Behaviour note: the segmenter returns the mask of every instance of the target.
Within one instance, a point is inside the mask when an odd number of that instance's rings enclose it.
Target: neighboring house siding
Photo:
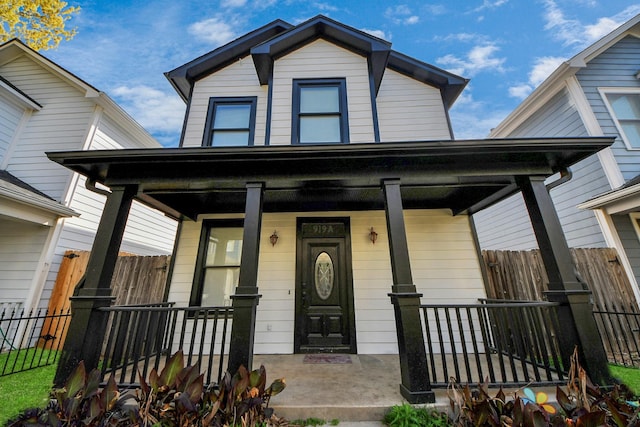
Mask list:
[[[0,94],[0,165],[2,165],[5,156],[18,129],[19,124],[24,112],[23,108],[15,104],[5,97]]]
[[[612,215],[611,218],[613,221],[617,232],[629,262],[635,275],[637,283],[640,283],[640,241],[636,230],[632,221],[638,221],[629,215]]]
[[[246,57],[209,76],[196,82],[188,113],[189,115],[184,137],[183,146],[201,146],[202,144],[209,101],[209,97],[258,97],[256,113],[256,126],[254,140],[254,145],[264,145],[265,135],[267,100],[267,86],[261,86],[258,80],[253,62],[251,57]]]
[[[37,271],[40,257],[50,229],[49,227],[20,221],[0,220],[0,273],[0,287],[2,291],[1,302],[24,302],[26,296],[29,292],[34,276]]]
[[[591,106],[602,130],[604,135],[618,135],[618,131],[597,88],[605,87],[640,88],[640,81],[635,77],[640,67],[640,39],[632,36],[627,36],[588,63],[588,67],[580,70],[576,75]],[[611,148],[624,178],[627,181],[639,174],[640,170],[638,166],[640,155],[640,150],[628,150],[619,135]]]
[[[397,346],[393,308],[387,293],[391,292],[392,276],[384,210],[363,212],[299,213],[267,213],[263,214],[258,277],[258,285],[262,297],[258,306],[255,343],[255,353],[284,353],[293,352],[295,300],[296,234],[296,217],[350,217],[355,314],[358,352],[364,354],[397,353]],[[430,303],[472,303],[485,296],[479,264],[469,228],[468,217],[462,215],[455,217],[445,210],[412,210],[405,212],[405,217],[413,278],[419,292],[424,294],[423,301]],[[177,250],[170,291],[169,300],[183,306],[188,304],[194,273],[202,222],[184,221]],[[373,245],[368,237],[371,226],[379,233],[378,241]],[[279,237],[277,245],[271,246],[268,236],[277,229]]]
[[[270,145],[286,145],[291,144],[292,79],[337,78],[346,78],[349,128],[350,142],[374,142],[373,123],[367,59],[326,41],[320,39],[302,47],[275,61],[274,68],[271,131]],[[218,72],[214,77],[218,79]]]
[[[550,192],[570,247],[605,247],[605,241],[593,212],[588,210],[580,210],[576,206],[594,196],[609,190],[610,188],[597,156],[594,155],[572,166],[573,178]],[[523,250],[536,248],[537,244],[522,197],[519,193],[505,201],[474,215],[480,245],[482,249],[500,249]],[[546,137],[569,136],[587,136],[587,132],[574,105],[570,101],[566,90],[561,90],[525,122],[507,136],[512,137]]]
[[[383,78],[381,86],[376,99],[381,141],[385,142],[396,141],[405,141],[451,139],[445,110],[443,104],[440,90],[394,71],[387,69]]]
[[[13,61],[0,66],[0,74],[26,94],[33,97],[44,108],[33,113],[14,150],[9,164],[6,169],[14,175],[58,201],[62,200],[71,172],[48,160],[43,152],[80,149],[87,133],[94,107],[92,101],[66,82],[23,55]]]

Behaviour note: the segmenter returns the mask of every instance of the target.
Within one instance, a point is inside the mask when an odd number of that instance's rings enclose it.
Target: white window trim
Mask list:
[[[624,132],[612,107],[607,98],[606,94],[631,94],[640,95],[640,88],[622,87],[599,87],[598,90],[610,116],[618,132],[619,137],[624,143],[627,150],[634,151],[640,151],[640,147],[633,147],[628,140]]]

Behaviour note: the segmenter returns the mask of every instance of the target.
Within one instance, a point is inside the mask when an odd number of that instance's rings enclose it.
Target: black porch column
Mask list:
[[[591,292],[583,287],[576,277],[574,263],[554,205],[542,177],[518,177],[518,182],[529,213],[549,282],[548,287],[547,300],[561,303],[558,312],[560,329],[557,331],[558,335],[562,360],[565,367],[569,368],[569,359],[576,345],[579,352],[579,361],[595,384],[604,385],[611,385],[606,355],[593,314],[593,308],[590,299]]]
[[[56,386],[61,386],[80,361],[84,361],[87,372],[97,368],[104,339],[108,314],[97,310],[96,308],[110,306],[114,298],[111,294],[111,281],[133,197],[137,192],[137,185],[111,187],[111,193],[107,198],[96,234],[83,282],[74,291],[74,295],[70,298],[71,302],[72,316],[54,381]]]
[[[263,188],[263,183],[250,183],[246,185],[247,190],[240,271],[239,276],[239,282],[235,294],[231,297],[233,301],[233,319],[229,357],[229,365],[228,369],[231,374],[235,373],[241,365],[251,371],[252,365],[257,305],[261,296],[258,292],[257,281],[262,210]]]
[[[389,295],[394,308],[402,382],[400,386],[401,394],[411,403],[430,403],[435,402],[435,394],[431,390],[424,339],[420,314],[420,299],[422,295],[416,292],[416,288],[413,283],[407,242],[399,180],[384,180],[383,184],[393,280],[392,291]]]

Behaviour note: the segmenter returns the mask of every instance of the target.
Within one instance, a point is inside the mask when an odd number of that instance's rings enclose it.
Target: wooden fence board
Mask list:
[[[167,271],[171,256],[138,256],[127,253],[120,253],[117,260],[111,285],[112,289],[112,295],[116,297],[114,305],[144,304],[161,302],[164,297],[167,275]],[[64,311],[70,307],[69,299],[72,295],[75,287],[85,273],[90,253],[89,251],[71,251],[65,252],[50,299],[48,308],[50,313]],[[46,343],[46,348],[61,348],[66,334],[66,329],[60,336]],[[43,330],[47,330],[48,325],[44,323]]]
[[[637,350],[640,346],[640,332],[633,322],[639,317],[640,310],[630,283],[620,262],[615,248],[572,248],[571,252],[578,275],[584,286],[592,292],[594,311],[603,313],[595,317],[610,361],[618,364],[621,359],[626,364],[640,365],[640,356]],[[482,255],[488,278],[486,288],[488,298],[537,301],[544,300],[544,292],[548,290],[548,281],[539,250],[521,251],[506,251],[484,250]]]

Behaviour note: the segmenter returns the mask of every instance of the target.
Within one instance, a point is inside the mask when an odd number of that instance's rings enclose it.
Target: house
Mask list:
[[[581,161],[571,168],[571,179],[550,191],[569,245],[576,248],[615,248],[635,293],[636,299],[640,304],[640,230],[638,222],[640,207],[637,184],[640,170],[640,15],[638,15],[561,65],[490,133],[490,137],[501,138],[615,135],[615,142],[609,147]],[[485,249],[529,250],[537,246],[528,217],[521,214],[525,209],[522,197],[518,194],[473,216],[481,247]]]
[[[563,326],[558,332],[565,365],[574,345],[590,349],[583,360],[597,381],[608,375],[600,341],[591,340],[594,325],[587,294],[576,280],[543,180],[611,144],[611,138],[454,140],[447,112],[468,81],[391,49],[390,43],[328,18],[320,15],[296,26],[276,20],[165,74],[188,106],[179,148],[49,152],[50,159],[111,189],[89,265],[92,272],[74,300],[76,311],[69,335],[78,337],[67,341],[56,381],[82,359],[88,367],[96,366],[105,333],[105,309],[109,304],[109,279],[131,201],[136,199],[182,220],[171,272],[169,300],[177,306],[171,313],[191,307],[208,307],[173,324],[194,336],[205,335],[199,320],[217,312],[213,307],[233,308],[228,369],[233,373],[240,365],[251,366],[254,353],[292,354],[299,353],[398,354],[402,373],[401,392],[411,402],[432,401],[431,381],[437,368],[427,369],[427,341],[432,362],[434,353],[457,352],[468,356],[466,334],[477,332],[482,318],[469,313],[466,326],[447,335],[448,342],[431,343],[426,337],[423,300],[431,304],[453,304],[467,313],[486,294],[469,216],[523,188],[536,215],[539,235],[548,249],[545,259]],[[215,336],[197,344],[202,348],[222,347]],[[491,357],[482,344],[474,349]]]
[[[48,160],[45,150],[82,150],[136,148],[156,148],[161,147],[149,134],[106,95],[16,39],[0,45],[0,300],[3,305],[25,308],[27,312],[33,308],[46,307],[65,250],[90,250],[93,242],[106,197],[82,176],[59,167]],[[170,254],[172,250],[177,222],[158,211],[135,202],[123,241],[121,250],[140,255]]]

